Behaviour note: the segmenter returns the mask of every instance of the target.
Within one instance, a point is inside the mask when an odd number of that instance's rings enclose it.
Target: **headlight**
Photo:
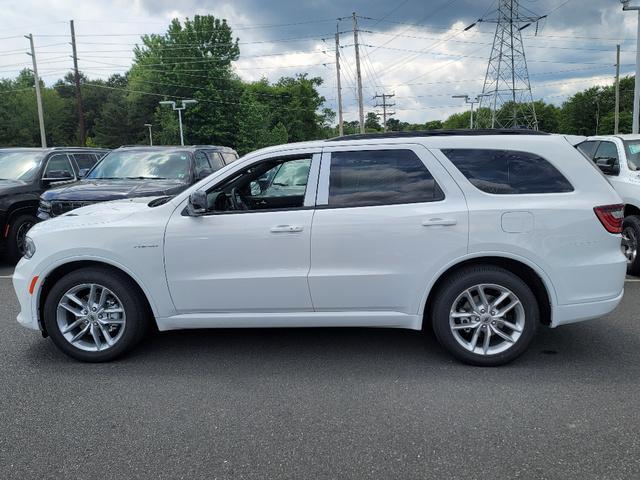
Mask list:
[[[51,202],[43,200],[40,200],[39,204],[39,208],[44,211],[50,211],[51,209]]]
[[[36,247],[34,241],[28,236],[25,237],[24,254],[24,258],[28,259],[32,258],[36,251]]]

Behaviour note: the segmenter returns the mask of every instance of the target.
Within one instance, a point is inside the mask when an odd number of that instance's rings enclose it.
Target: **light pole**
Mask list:
[[[148,128],[149,134],[149,138],[150,146],[153,146],[152,133],[152,124],[147,123],[143,125]]]
[[[486,96],[488,95],[486,94],[480,94],[475,97],[472,101],[468,95],[453,95],[452,98],[461,98],[465,100],[465,103],[470,104],[470,129],[473,129],[474,104],[478,103],[479,102],[481,97]]]
[[[180,136],[181,146],[184,146],[183,130],[182,123],[182,110],[186,110],[185,109],[187,105],[196,104],[198,100],[192,99],[185,99],[181,100],[182,107],[177,107],[175,101],[160,101],[159,104],[164,105],[170,105],[174,111],[178,111],[179,123]]]
[[[620,0],[623,6],[623,11],[638,11],[637,39],[636,56],[635,86],[634,91],[633,120],[632,129],[632,133],[636,134],[639,133],[640,121],[639,115],[640,91],[640,6],[629,6],[630,0]]]

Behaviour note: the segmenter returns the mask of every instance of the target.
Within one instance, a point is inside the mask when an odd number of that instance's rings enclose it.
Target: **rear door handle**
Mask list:
[[[437,218],[433,218],[426,220],[422,221],[422,226],[452,226],[457,224],[457,220],[455,219]]]
[[[275,226],[270,229],[271,233],[298,233],[303,231],[303,227],[301,226],[289,225],[277,225],[279,226]]]

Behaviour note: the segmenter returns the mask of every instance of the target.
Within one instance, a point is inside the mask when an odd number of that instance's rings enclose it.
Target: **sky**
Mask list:
[[[0,31],[0,78],[12,78],[23,68],[31,66],[31,59],[26,53],[29,43],[22,35],[33,33],[40,74],[46,84],[52,84],[72,68],[69,20],[74,20],[77,39],[79,67],[89,78],[106,78],[113,73],[126,71],[131,63],[131,50],[143,33],[163,33],[172,18],[184,19],[201,13],[227,19],[240,43],[240,58],[233,66],[240,78],[251,81],[265,77],[272,81],[284,76],[307,72],[324,80],[320,89],[328,107],[337,110],[335,54],[335,31],[340,31],[343,100],[346,120],[357,120],[354,43],[351,14],[357,12],[365,111],[376,111],[374,94],[393,94],[395,119],[417,123],[440,119],[467,109],[463,100],[450,98],[454,95],[481,94],[494,35],[497,0],[323,0],[86,0],[82,2],[75,0],[0,0],[3,27]],[[534,98],[560,105],[568,96],[587,87],[613,84],[616,44],[621,44],[621,75],[635,72],[637,13],[623,12],[619,0],[519,0],[521,11],[547,17],[523,30],[522,34]],[[485,19],[467,31],[463,30],[480,18]]]

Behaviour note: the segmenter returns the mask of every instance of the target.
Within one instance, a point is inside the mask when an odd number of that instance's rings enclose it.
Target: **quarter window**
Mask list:
[[[505,150],[477,149],[443,149],[442,152],[475,187],[485,192],[495,194],[531,194],[572,192],[573,188],[569,182],[551,163],[539,156],[528,152]]]
[[[423,163],[412,150],[393,149],[389,150],[350,151],[332,153],[329,180],[329,192],[328,205],[335,207],[358,207],[429,202],[441,200],[445,197],[434,179]]]
[[[594,159],[594,155],[598,142],[596,141],[585,141],[576,146],[577,149],[590,160]]]
[[[77,164],[80,170],[86,170],[92,168],[96,162],[96,157],[92,154],[85,153],[81,154],[73,154],[73,157]]]

